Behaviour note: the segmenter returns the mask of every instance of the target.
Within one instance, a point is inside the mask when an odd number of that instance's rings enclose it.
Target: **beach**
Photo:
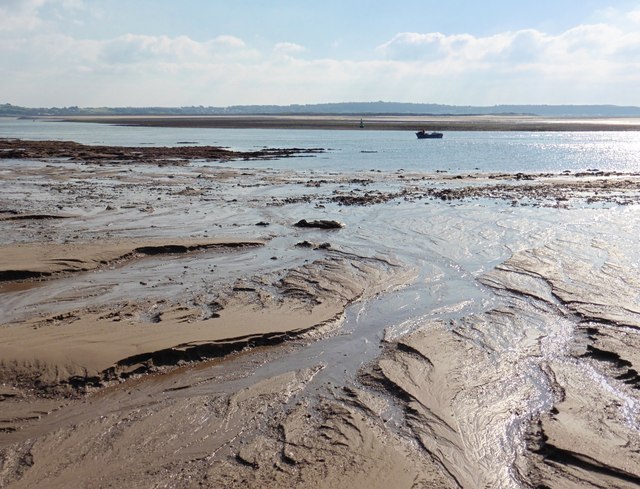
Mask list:
[[[255,115],[191,116],[65,116],[62,120],[73,122],[85,122],[133,126],[156,127],[219,128],[303,129],[354,130],[352,129],[374,130],[415,131],[423,129],[443,131],[637,131],[640,127],[640,119],[632,117],[558,117],[554,118],[529,115],[457,115],[453,116],[439,115],[370,115],[347,114],[343,115]]]
[[[262,148],[249,151],[187,144],[174,147],[87,145],[71,142],[0,139],[0,299],[0,487],[40,487],[442,487],[604,487],[623,488],[640,486],[640,395],[640,321],[637,232],[639,228],[640,172],[591,168],[558,172],[385,170],[283,169],[271,166],[271,161],[331,158],[331,148]],[[634,129],[635,122],[535,121],[524,119],[439,119],[365,121],[365,129],[439,130],[484,128],[536,131]],[[190,118],[171,121],[181,127],[290,127],[348,129],[360,116],[301,121],[296,118]],[[163,126],[165,118],[104,119],[109,124]]]

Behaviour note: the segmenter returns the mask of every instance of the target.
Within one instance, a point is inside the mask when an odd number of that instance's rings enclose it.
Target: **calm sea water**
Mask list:
[[[134,146],[144,145],[161,146],[175,146],[185,142],[196,145],[216,145],[238,150],[252,150],[263,147],[302,148],[326,148],[327,153],[314,157],[293,158],[266,162],[251,162],[250,166],[260,166],[281,169],[354,171],[363,170],[388,170],[470,172],[474,171],[499,172],[556,172],[592,169],[619,171],[640,171],[640,132],[607,131],[601,132],[447,132],[442,140],[418,140],[412,131],[366,131],[242,129],[160,128],[113,126],[98,124],[24,120],[0,117],[0,137],[13,137],[38,140],[71,140],[86,144]],[[235,166],[247,166],[247,162],[237,162]]]

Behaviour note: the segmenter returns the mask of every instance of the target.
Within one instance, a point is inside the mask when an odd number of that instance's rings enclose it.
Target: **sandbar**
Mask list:
[[[310,129],[341,130],[381,130],[414,131],[422,129],[441,131],[635,131],[640,130],[640,118],[554,118],[535,116],[507,115],[448,116],[398,115],[301,115],[263,116],[257,115],[235,116],[86,116],[64,117],[64,121],[100,123],[129,126],[216,128]],[[363,118],[363,127],[359,126]]]

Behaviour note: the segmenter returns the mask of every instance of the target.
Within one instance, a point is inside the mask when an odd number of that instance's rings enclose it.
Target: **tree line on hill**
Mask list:
[[[0,116],[18,117],[63,116],[90,116],[111,115],[118,116],[135,115],[180,116],[225,115],[400,115],[529,115],[555,117],[640,117],[640,107],[608,105],[505,105],[483,106],[462,106],[438,104],[385,102],[357,102],[280,105],[239,105],[224,107],[202,106],[168,107],[58,107],[40,108],[24,107],[6,103],[0,105]]]

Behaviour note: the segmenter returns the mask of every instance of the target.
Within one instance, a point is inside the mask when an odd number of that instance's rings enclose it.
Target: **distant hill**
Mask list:
[[[640,107],[608,105],[505,105],[483,106],[464,106],[387,102],[354,102],[296,105],[240,105],[225,107],[198,106],[182,107],[93,107],[80,108],[76,106],[68,107],[36,108],[23,107],[10,104],[0,104],[0,116],[34,117],[39,116],[59,116],[136,115],[251,115],[326,115],[331,114],[354,115],[506,115],[532,115],[554,117],[640,117]]]

